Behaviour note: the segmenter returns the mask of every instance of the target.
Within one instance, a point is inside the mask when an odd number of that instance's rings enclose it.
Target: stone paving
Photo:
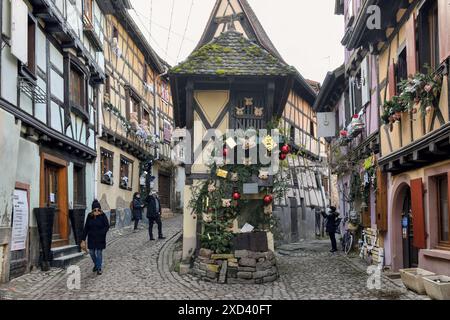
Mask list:
[[[174,251],[181,235],[182,217],[177,216],[163,221],[164,232],[167,239],[154,242],[149,242],[147,230],[141,230],[135,233],[128,229],[122,234],[111,232],[108,237],[108,246],[104,253],[104,273],[100,277],[92,272],[92,261],[87,257],[78,264],[81,270],[81,290],[69,290],[67,286],[68,275],[65,270],[53,269],[45,273],[38,270],[14,280],[7,284],[0,286],[0,299],[18,299],[63,300],[80,299],[84,300],[97,299],[130,300],[208,300],[291,300],[296,299],[307,300],[364,299],[368,300],[391,299],[423,299],[383,276],[381,290],[367,290],[368,276],[364,267],[341,254],[332,254],[328,252],[328,243],[321,241],[310,242],[299,245],[284,246],[277,254],[279,269],[281,276],[279,281],[270,284],[258,285],[224,285],[202,282],[190,275],[181,276],[172,270]]]

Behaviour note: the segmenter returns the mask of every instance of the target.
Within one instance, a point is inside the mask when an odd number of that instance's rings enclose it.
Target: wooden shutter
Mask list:
[[[406,34],[407,56],[407,68],[408,76],[416,74],[417,70],[417,63],[416,40],[416,19],[413,13],[406,24]]]
[[[365,106],[370,100],[371,99],[370,94],[371,83],[369,76],[369,69],[370,71],[369,62],[369,58],[370,57],[366,56],[361,65],[361,78],[363,83],[362,84],[362,105]]]
[[[394,60],[392,60],[389,66],[389,72],[388,77],[389,84],[388,82],[388,87],[390,98],[391,98],[396,95],[396,76],[395,72],[396,66],[394,62]]]
[[[424,194],[423,183],[421,178],[411,181],[411,194],[412,204],[413,226],[414,239],[413,244],[415,248],[422,249],[426,249],[426,237],[425,222],[424,199]]]
[[[450,0],[438,0],[438,10],[439,32],[439,38],[440,58],[440,62],[443,63],[450,55]]]
[[[13,0],[11,3],[11,53],[24,64],[28,64],[28,8],[23,0]]]
[[[387,218],[388,212],[388,187],[387,174],[382,172],[381,168],[377,168],[377,184],[376,215],[377,229],[380,231],[388,231],[388,222]]]

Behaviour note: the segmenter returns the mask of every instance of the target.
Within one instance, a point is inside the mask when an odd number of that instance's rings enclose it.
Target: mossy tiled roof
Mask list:
[[[241,33],[234,31],[228,31],[223,33],[212,41],[195,51],[183,62],[171,69],[170,73],[176,75],[209,75],[224,76],[228,75],[243,76],[285,76],[295,74],[295,68],[289,66],[273,55],[261,47],[247,39]]]

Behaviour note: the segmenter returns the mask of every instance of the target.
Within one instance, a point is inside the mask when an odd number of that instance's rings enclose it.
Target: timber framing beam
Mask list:
[[[421,139],[404,148],[390,155],[379,160],[379,164],[385,172],[389,172],[395,175],[414,169],[418,169],[432,164],[450,159],[450,123],[448,123],[441,128],[425,136]]]

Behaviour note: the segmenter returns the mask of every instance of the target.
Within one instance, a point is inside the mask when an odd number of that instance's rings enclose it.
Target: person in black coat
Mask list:
[[[92,212],[88,215],[83,232],[82,239],[82,248],[86,249],[86,237],[87,239],[87,249],[89,249],[89,252],[94,263],[94,267],[93,272],[97,272],[98,276],[102,274],[102,253],[106,246],[106,235],[109,229],[109,223],[108,219],[101,209],[101,206],[97,199],[93,201],[92,208]]]
[[[338,251],[337,246],[335,234],[337,230],[336,224],[338,220],[339,214],[336,210],[336,207],[331,206],[329,209],[329,213],[328,215],[324,212],[322,212],[323,217],[326,219],[326,231],[329,235],[332,247],[331,252],[333,253]]]
[[[136,192],[133,197],[132,204],[132,215],[134,222],[134,230],[135,232],[138,228],[139,221],[142,220],[142,213],[144,206],[142,203],[140,193]]]
[[[149,220],[149,233],[150,239],[151,241],[155,240],[153,236],[153,226],[155,222],[158,226],[158,231],[159,239],[165,239],[165,238],[162,233],[161,210],[161,206],[159,198],[156,192],[152,192],[146,199],[147,211],[147,217]]]

